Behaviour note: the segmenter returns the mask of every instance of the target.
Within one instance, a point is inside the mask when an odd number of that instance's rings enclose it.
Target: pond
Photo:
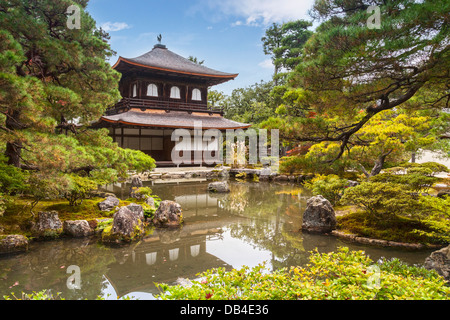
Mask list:
[[[309,252],[316,248],[321,252],[331,252],[343,245],[355,250],[363,250],[375,261],[382,257],[397,257],[410,264],[422,264],[432,250],[411,251],[399,249],[374,247],[346,242],[332,236],[308,234],[300,232],[302,216],[307,200],[311,195],[307,190],[293,184],[230,181],[231,193],[224,195],[208,194],[206,181],[180,182],[167,182],[158,184],[149,184],[155,194],[165,200],[174,200],[182,205],[185,225],[180,230],[154,230],[139,243],[118,247],[105,246],[96,239],[69,239],[46,242],[33,242],[27,253],[0,257],[0,298],[11,293],[30,292],[50,289],[54,292],[61,292],[66,299],[95,299],[98,295],[110,300],[127,296],[144,300],[153,299],[158,290],[154,283],[164,283],[173,284],[179,277],[195,279],[197,274],[212,268],[223,267],[228,269],[246,266],[252,267],[262,263],[271,270],[307,263]],[[81,281],[81,289],[68,289],[67,282],[72,272],[69,266],[79,266]],[[111,190],[126,199],[129,186],[111,186]]]

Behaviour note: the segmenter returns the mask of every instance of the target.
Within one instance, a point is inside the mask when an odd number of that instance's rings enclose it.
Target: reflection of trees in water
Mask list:
[[[266,250],[272,252],[272,258],[270,262],[273,268],[276,269],[292,265],[295,265],[303,262],[305,255],[305,251],[302,246],[302,240],[300,232],[294,234],[290,231],[286,231],[284,225],[277,231],[276,226],[273,222],[265,220],[251,223],[249,224],[234,224],[230,226],[230,233],[232,237],[237,238],[261,250]]]
[[[243,214],[250,218],[272,218],[280,206],[285,206],[286,203],[299,204],[299,188],[289,184],[282,185],[266,183],[236,182],[230,184],[230,193],[220,201],[223,203],[223,208],[231,213],[241,215]]]
[[[105,274],[108,265],[116,260],[106,247],[91,245],[90,241],[85,239],[80,240],[72,239],[61,241],[53,241],[46,243],[39,243],[33,247],[30,251],[25,254],[18,255],[16,259],[9,259],[1,261],[0,284],[0,292],[7,293],[14,292],[18,293],[22,291],[28,293],[51,288],[52,292],[61,292],[63,297],[68,300],[85,299],[95,299],[101,293],[104,288],[103,274]],[[71,290],[67,288],[67,279],[72,275],[67,273],[67,268],[71,265],[75,265],[80,267],[81,273],[81,282],[82,290]],[[14,282],[19,285],[9,288]]]
[[[233,183],[230,187],[231,191],[224,203],[224,209],[229,211],[234,214],[251,218],[248,222],[229,225],[230,231],[232,236],[246,242],[256,248],[272,251],[272,259],[271,263],[274,268],[279,268],[296,264],[303,262],[305,255],[305,251],[303,247],[302,235],[298,231],[301,225],[302,203],[306,201],[299,196],[302,193],[298,187],[289,184],[283,185],[264,183]]]

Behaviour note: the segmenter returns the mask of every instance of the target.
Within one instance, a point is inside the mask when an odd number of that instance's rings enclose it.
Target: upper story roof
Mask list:
[[[128,70],[133,66],[156,71],[179,75],[194,76],[207,79],[212,84],[219,84],[236,78],[238,74],[227,73],[215,70],[193,62],[169,50],[163,45],[157,43],[152,50],[136,58],[126,58],[120,57],[113,68],[122,73]]]

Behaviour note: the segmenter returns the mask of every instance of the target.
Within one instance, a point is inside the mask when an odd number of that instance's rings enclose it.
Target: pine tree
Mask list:
[[[53,180],[66,187],[54,192],[55,195],[67,192],[74,180],[70,178],[73,174],[91,177],[102,177],[102,183],[113,180],[120,176],[124,176],[129,169],[151,169],[154,165],[153,159],[138,151],[120,149],[108,136],[107,130],[90,130],[90,124],[101,116],[108,106],[113,105],[120,97],[118,85],[121,75],[112,69],[107,60],[115,54],[108,43],[109,35],[97,27],[93,18],[86,12],[87,0],[0,0],[0,142],[8,164],[29,173],[29,186],[44,189],[45,181]],[[79,28],[70,25],[70,20],[79,17]]]
[[[297,141],[324,142],[337,142],[340,146],[335,159],[340,158],[347,149],[352,136],[358,132],[378,114],[384,111],[407,106],[410,110],[433,109],[438,111],[448,108],[450,99],[449,86],[450,57],[449,18],[450,2],[427,0],[422,1],[406,0],[387,1],[383,0],[316,0],[312,12],[313,16],[322,22],[315,32],[304,46],[300,62],[291,74],[288,82],[292,91],[297,93],[298,99],[288,112],[294,115],[296,109],[306,114],[304,118],[292,125],[291,137]],[[373,24],[373,15],[379,12],[379,25]],[[339,124],[334,120],[338,116]]]

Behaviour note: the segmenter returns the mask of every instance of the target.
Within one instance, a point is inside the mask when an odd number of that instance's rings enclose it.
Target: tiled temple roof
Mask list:
[[[169,50],[164,45],[155,45],[155,47],[150,51],[136,58],[127,58],[119,57],[119,59],[113,67],[114,68],[119,71],[123,71],[124,64],[128,64],[134,66],[173,73],[190,75],[211,78],[217,78],[222,79],[223,82],[236,78],[238,74],[227,73],[215,70],[193,62]]]
[[[151,110],[151,109],[143,111],[139,109],[132,109],[126,112],[108,116],[104,116],[99,120],[105,122],[124,125],[148,127],[169,128],[177,128],[194,129],[196,122],[201,123],[202,129],[217,129],[221,130],[232,129],[243,129],[248,128],[252,125],[233,121],[216,114],[211,115],[207,113],[190,113],[182,111],[175,111],[167,112],[163,110]]]

